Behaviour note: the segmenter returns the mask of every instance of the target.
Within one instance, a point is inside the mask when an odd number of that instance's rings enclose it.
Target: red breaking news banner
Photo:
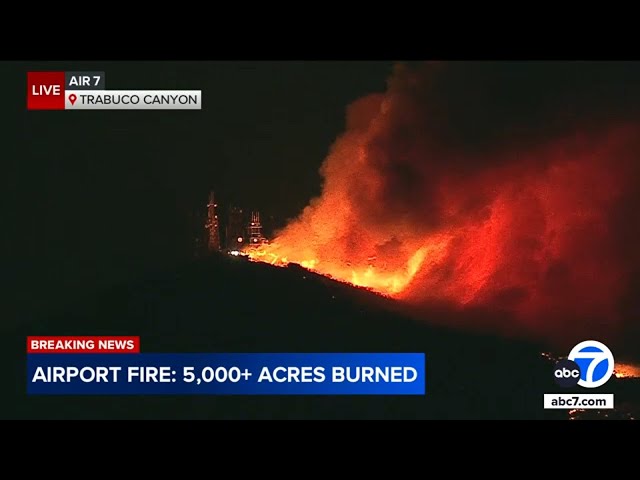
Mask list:
[[[65,110],[65,72],[27,72],[27,106],[28,110]]]
[[[38,353],[108,353],[140,353],[140,336],[27,336],[27,353],[31,354]]]

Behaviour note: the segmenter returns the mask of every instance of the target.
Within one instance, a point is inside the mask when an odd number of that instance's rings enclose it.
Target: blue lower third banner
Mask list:
[[[290,353],[280,354],[27,354],[27,393],[33,395],[424,395],[426,387],[425,376],[425,355],[421,353],[330,353],[304,354]]]

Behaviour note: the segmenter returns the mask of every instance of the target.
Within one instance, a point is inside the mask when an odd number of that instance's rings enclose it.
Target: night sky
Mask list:
[[[0,68],[3,85],[3,174],[4,212],[2,277],[9,293],[9,311],[23,317],[69,304],[107,285],[124,283],[155,269],[169,269],[189,258],[191,237],[188,220],[190,212],[205,204],[208,190],[216,190],[221,207],[234,203],[248,209],[257,209],[277,227],[298,214],[321,189],[318,170],[337,136],[344,130],[346,106],[366,94],[384,91],[394,62],[76,62],[4,63]],[[580,123],[594,129],[612,120],[634,119],[640,110],[640,63],[550,63],[504,62],[481,64],[466,72],[464,63],[455,63],[431,99],[443,142],[476,151],[489,147],[497,137],[510,138],[522,145],[552,134],[563,135]],[[32,70],[71,71],[105,70],[107,89],[202,89],[203,111],[26,111],[26,72]]]
[[[191,211],[205,204],[209,189],[216,189],[221,207],[234,203],[248,209],[258,209],[277,228],[294,216],[321,190],[318,170],[334,139],[344,128],[346,105],[364,94],[384,90],[392,67],[390,62],[75,62],[4,63],[0,66],[4,87],[3,144],[3,191],[9,195],[5,203],[3,249],[6,267],[2,269],[13,311],[23,317],[31,312],[65,305],[104,286],[126,282],[151,269],[170,268],[189,257],[191,236],[188,220]],[[26,111],[26,71],[106,71],[107,89],[201,89],[204,93],[202,111]]]

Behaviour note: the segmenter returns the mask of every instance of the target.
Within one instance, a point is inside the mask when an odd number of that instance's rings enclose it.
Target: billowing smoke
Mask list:
[[[621,331],[633,308],[632,283],[640,263],[637,251],[640,166],[640,124],[634,121],[631,95],[619,92],[620,86],[600,77],[593,81],[587,75],[609,67],[595,64],[520,64],[456,63],[423,65],[415,69],[400,65],[390,79],[387,92],[364,97],[348,107],[346,132],[337,140],[321,169],[324,180],[323,192],[258,255],[264,261],[299,263],[336,278],[385,293],[420,308],[445,304],[456,309],[478,309],[505,318],[530,334],[558,339],[612,338]]]

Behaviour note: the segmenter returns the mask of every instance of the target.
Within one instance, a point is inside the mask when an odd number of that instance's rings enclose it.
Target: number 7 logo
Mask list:
[[[614,358],[612,352],[603,343],[593,340],[586,340],[573,347],[567,359],[574,361],[579,366],[581,374],[577,384],[585,388],[596,388],[603,385],[609,380],[613,373],[614,367]]]

